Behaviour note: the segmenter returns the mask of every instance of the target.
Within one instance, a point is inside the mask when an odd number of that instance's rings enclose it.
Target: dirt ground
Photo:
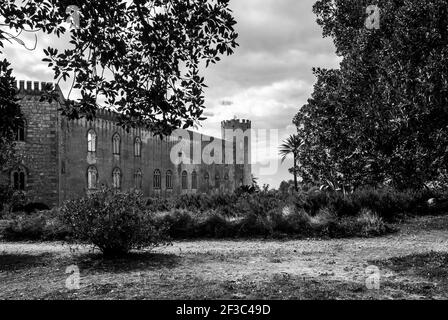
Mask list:
[[[215,241],[176,242],[170,247],[157,248],[151,252],[137,253],[128,258],[114,261],[103,260],[100,255],[86,247],[70,247],[61,243],[12,243],[0,242],[0,299],[448,299],[448,217],[426,217],[414,219],[402,225],[398,233],[380,238],[364,239],[278,241]],[[71,290],[66,286],[74,276],[66,275],[67,267],[76,265],[80,272],[80,288]]]

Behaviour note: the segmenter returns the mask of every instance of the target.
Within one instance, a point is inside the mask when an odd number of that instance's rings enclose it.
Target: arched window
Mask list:
[[[171,189],[173,188],[172,183],[172,173],[169,169],[166,173],[166,189]]]
[[[141,157],[141,139],[138,137],[136,137],[134,143],[134,156],[137,157]]]
[[[225,173],[224,178],[224,180],[228,181],[229,179],[229,174],[227,173]]]
[[[96,152],[96,132],[92,129],[91,129],[88,131],[87,138],[88,152]]]
[[[16,141],[25,141],[26,129],[26,121],[23,119],[17,127],[16,136]]]
[[[135,183],[135,187],[137,190],[141,190],[142,188],[142,171],[139,169],[135,172],[134,177]]]
[[[121,170],[119,168],[115,168],[113,171],[112,175],[113,179],[113,187],[116,189],[120,189],[121,187],[121,179],[122,175],[121,174]]]
[[[97,189],[98,177],[98,173],[96,167],[92,166],[90,166],[87,171],[87,179],[88,189]]]
[[[156,169],[154,172],[154,176],[153,183],[154,189],[158,189],[157,190],[161,189],[161,174],[160,170]]]
[[[196,190],[198,187],[197,179],[197,175],[196,171],[193,171],[192,174],[192,189]]]
[[[13,185],[14,190],[23,191],[25,190],[26,186],[26,171],[23,167],[19,167],[14,170],[11,173],[12,187]]]
[[[219,187],[220,185],[220,175],[221,174],[217,173],[215,175],[215,187]]]
[[[188,189],[188,173],[185,171],[183,171],[182,174],[182,182],[181,180],[182,185],[182,189],[184,190]]]
[[[205,184],[208,185],[209,185],[210,177],[208,172],[206,172],[204,176]]]
[[[112,140],[113,142],[113,154],[116,155],[120,155],[121,141],[120,135],[117,133],[115,133]]]

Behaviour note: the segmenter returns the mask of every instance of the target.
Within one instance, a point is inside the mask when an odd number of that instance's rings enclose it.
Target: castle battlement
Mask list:
[[[116,121],[118,116],[118,113],[114,111],[107,109],[102,109],[100,108],[96,110],[96,114],[97,118],[101,118],[105,120]]]
[[[221,122],[221,126],[224,128],[250,128],[251,126],[251,121],[247,119],[233,119],[231,120],[226,120]]]
[[[53,90],[55,88],[55,84],[52,82],[48,82],[30,81],[20,80],[19,82],[15,81],[15,86],[18,91],[18,93],[35,94],[40,94],[49,90]]]

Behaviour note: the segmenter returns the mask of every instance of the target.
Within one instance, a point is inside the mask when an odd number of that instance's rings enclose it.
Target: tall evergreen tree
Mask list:
[[[307,104],[301,108],[294,120],[304,144],[298,158],[308,174],[308,179],[329,180],[341,185],[361,186],[389,183],[398,188],[420,188],[439,179],[447,172],[448,164],[448,2],[443,0],[379,0],[374,2],[379,10],[378,28],[367,28],[366,19],[370,13],[367,9],[373,1],[361,0],[318,0],[314,6],[318,22],[323,28],[323,35],[333,37],[338,54],[343,58],[339,70],[314,69],[317,79],[313,93]]]

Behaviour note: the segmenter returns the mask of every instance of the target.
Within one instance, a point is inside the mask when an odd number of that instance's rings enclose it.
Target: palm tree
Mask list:
[[[290,136],[281,144],[279,153],[282,157],[281,159],[282,163],[285,161],[288,156],[288,155],[292,154],[293,155],[294,163],[293,171],[294,179],[294,186],[296,191],[298,191],[298,183],[297,179],[298,167],[298,161],[299,149],[303,144],[303,142],[301,138],[296,134]]]

